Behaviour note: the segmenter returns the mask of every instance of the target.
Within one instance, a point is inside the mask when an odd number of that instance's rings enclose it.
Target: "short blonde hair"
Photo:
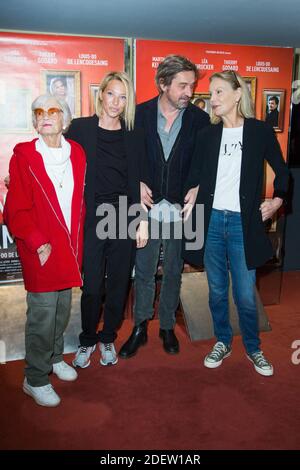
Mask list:
[[[219,78],[229,83],[233,90],[241,89],[241,97],[238,103],[237,111],[240,116],[246,118],[252,118],[255,116],[253,104],[250,92],[248,87],[246,83],[240,75],[231,70],[228,71],[213,73],[213,75],[209,78],[210,84],[214,78]],[[215,115],[212,109],[211,114],[211,124],[217,124],[221,121],[221,117]]]
[[[135,96],[132,82],[130,78],[127,73],[118,71],[112,71],[107,74],[100,83],[97,95],[96,102],[96,114],[100,119],[102,112],[102,103],[101,94],[105,89],[110,81],[114,80],[118,80],[123,83],[126,91],[126,103],[124,111],[121,116],[125,123],[125,125],[128,130],[132,130],[134,128],[135,108]]]
[[[37,120],[35,114],[35,110],[38,108],[43,108],[48,101],[55,102],[58,108],[62,110],[63,114],[63,133],[67,132],[68,129],[71,123],[72,117],[70,109],[68,105],[65,100],[60,99],[50,94],[44,94],[37,97],[33,102],[31,106],[32,114],[32,122],[35,129],[37,125]]]

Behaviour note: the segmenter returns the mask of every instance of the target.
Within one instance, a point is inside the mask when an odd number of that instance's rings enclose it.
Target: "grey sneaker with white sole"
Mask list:
[[[72,363],[74,367],[87,368],[90,364],[90,358],[91,354],[95,351],[96,347],[96,345],[92,345],[94,346],[87,346],[89,347],[83,346],[79,346],[78,350]]]
[[[99,342],[100,351],[101,355],[100,362],[103,366],[107,366],[114,365],[118,362],[118,359],[115,348],[113,343],[103,343]]]
[[[232,345],[226,345],[222,342],[218,341],[214,346],[210,353],[205,357],[204,362],[205,367],[210,368],[215,368],[219,367],[222,363],[224,359],[230,356],[232,351],[231,346]]]

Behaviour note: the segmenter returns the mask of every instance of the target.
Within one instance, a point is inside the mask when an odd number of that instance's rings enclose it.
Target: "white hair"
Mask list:
[[[67,131],[71,123],[72,115],[70,109],[68,105],[64,100],[60,99],[55,96],[48,94],[44,94],[37,97],[33,102],[31,106],[32,112],[32,122],[34,127],[36,128],[37,122],[36,117],[34,111],[39,108],[43,108],[46,103],[50,101],[56,103],[58,108],[63,112],[63,133]]]

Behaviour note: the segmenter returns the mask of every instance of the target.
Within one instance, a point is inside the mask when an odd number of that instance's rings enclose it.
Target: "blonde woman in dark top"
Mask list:
[[[87,211],[85,227],[83,271],[84,271],[84,281],[81,300],[82,331],[79,337],[80,344],[73,362],[74,366],[85,368],[90,365],[90,356],[95,351],[97,342],[100,348],[100,363],[104,366],[117,364],[118,359],[114,344],[117,329],[121,323],[128,293],[129,282],[135,256],[135,247],[141,248],[145,246],[148,234],[147,221],[142,221],[137,228],[135,240],[127,234],[123,237],[121,223],[114,224],[114,220],[118,221],[121,213],[122,201],[126,200],[129,207],[140,202],[140,167],[144,157],[144,139],[142,131],[134,130],[135,101],[132,83],[127,74],[123,72],[110,72],[104,78],[99,87],[95,116],[74,119],[68,133],[68,137],[80,143],[85,150],[87,157],[87,167],[85,197]],[[101,310],[104,298],[104,322],[102,330],[98,331]],[[109,222],[107,229],[105,227],[105,218],[108,213],[115,214],[116,218]],[[128,229],[131,217],[125,217],[125,228]]]

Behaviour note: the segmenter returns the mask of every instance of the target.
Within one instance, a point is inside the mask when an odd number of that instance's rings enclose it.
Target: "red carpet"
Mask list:
[[[213,343],[213,340],[194,343],[190,342],[182,324],[176,328],[182,351],[177,357],[168,355],[163,351],[158,334],[158,320],[151,321],[148,344],[140,350],[137,356],[128,360],[122,360],[114,367],[106,368],[99,365],[99,350],[92,356],[92,364],[88,369],[79,371],[79,379],[73,383],[64,383],[52,375],[52,383],[62,399],[61,405],[54,409],[44,408],[36,405],[33,400],[22,392],[23,360],[0,365],[0,400],[1,416],[0,449],[165,449],[300,449],[300,365],[291,364],[291,356],[294,351],[291,347],[292,342],[300,338],[300,272],[285,273],[284,278],[281,305],[266,308],[273,331],[262,334],[262,348],[275,367],[275,376],[267,378],[258,375],[245,355],[239,336],[234,339],[232,355],[218,369],[210,370],[203,367],[203,358]],[[131,330],[131,320],[126,320],[122,326],[116,345],[118,349]],[[69,355],[65,358],[69,363],[73,356]]]

